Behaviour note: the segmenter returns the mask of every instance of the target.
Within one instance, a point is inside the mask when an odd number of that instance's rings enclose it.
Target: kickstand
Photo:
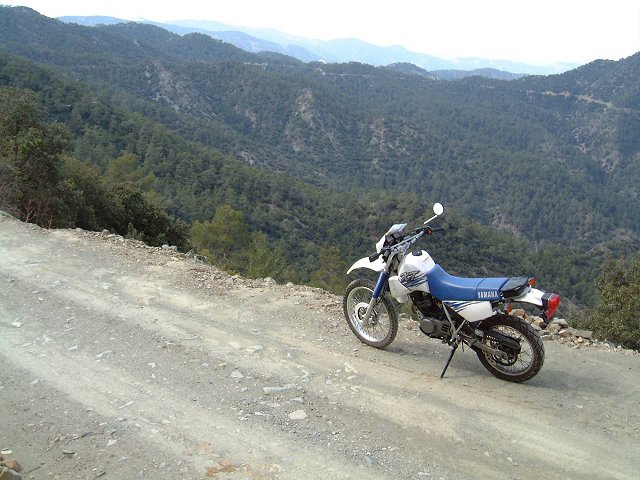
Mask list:
[[[451,350],[447,360],[441,373],[440,378],[441,379],[443,378],[448,367],[459,345],[459,341],[456,339],[453,343],[451,347]]]

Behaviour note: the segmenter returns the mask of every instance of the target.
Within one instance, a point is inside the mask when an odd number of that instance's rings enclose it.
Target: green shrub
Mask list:
[[[595,307],[586,311],[574,322],[577,326],[592,330],[597,338],[610,340],[627,348],[640,349],[640,252],[632,260],[622,259],[607,262],[597,282],[598,299]]]

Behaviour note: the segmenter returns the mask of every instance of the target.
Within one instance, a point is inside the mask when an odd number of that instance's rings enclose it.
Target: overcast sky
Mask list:
[[[450,59],[457,57],[479,57],[487,59],[517,61],[537,65],[549,65],[557,62],[586,63],[599,58],[618,60],[640,51],[640,0],[321,0],[181,0],[170,2],[163,0],[32,0],[26,0],[12,5],[26,5],[48,17],[102,15],[132,20],[144,19],[163,22],[188,19],[213,20],[235,25],[259,28],[272,28],[282,32],[313,39],[357,38],[380,46],[401,45],[410,50]]]

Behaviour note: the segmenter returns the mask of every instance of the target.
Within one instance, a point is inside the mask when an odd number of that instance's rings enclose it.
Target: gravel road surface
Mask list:
[[[444,381],[438,378],[449,348],[402,323],[397,339],[386,351],[364,346],[351,334],[341,312],[341,298],[316,289],[237,278],[170,251],[152,248],[111,235],[71,230],[45,230],[0,213],[0,450],[19,461],[23,478],[44,479],[277,479],[640,479],[640,356],[625,352],[614,352],[545,342],[546,361],[539,375],[525,384],[512,384],[492,377],[469,350],[455,355]]]

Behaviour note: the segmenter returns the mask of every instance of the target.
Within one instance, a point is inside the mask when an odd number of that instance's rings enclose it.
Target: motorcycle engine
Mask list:
[[[419,327],[422,332],[428,336],[434,338],[449,338],[451,334],[451,326],[447,320],[441,320],[431,317],[423,317],[420,321]]]
[[[444,315],[441,309],[436,303],[430,294],[423,292],[413,292],[410,294],[413,304],[413,308],[418,312],[420,330],[426,335],[433,338],[449,338],[451,333],[451,326],[448,320]]]

